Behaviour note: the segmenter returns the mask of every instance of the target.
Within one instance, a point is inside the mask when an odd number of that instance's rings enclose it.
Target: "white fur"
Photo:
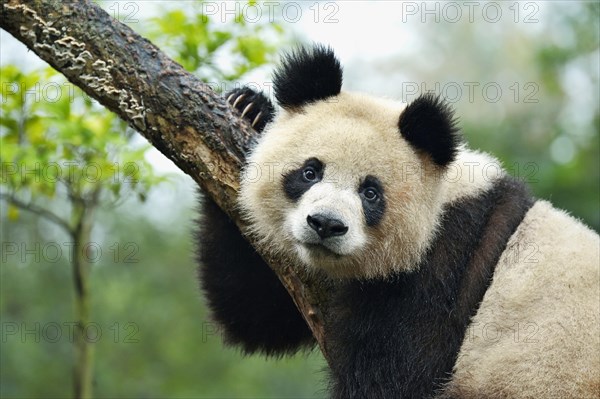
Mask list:
[[[445,170],[437,167],[426,155],[416,152],[401,136],[398,129],[398,120],[404,104],[353,93],[343,92],[336,97],[305,106],[301,112],[283,111],[265,131],[252,152],[242,179],[240,205],[254,233],[267,251],[298,258],[310,269],[318,267],[335,277],[366,277],[385,276],[393,270],[410,270],[415,268],[436,233],[443,204],[476,195],[492,186],[497,169],[498,162],[490,156],[461,147],[456,160]],[[330,209],[342,216],[350,228],[348,234],[330,241],[329,250],[342,256],[324,256],[324,251],[313,251],[301,242],[310,243],[313,232],[307,230],[306,217],[311,209],[318,206]],[[325,182],[313,186],[296,205],[284,196],[282,178],[287,172],[301,166],[305,160],[314,156],[325,163]],[[370,174],[376,176],[384,186],[387,207],[382,222],[375,228],[366,228],[364,215],[357,191],[360,180]]]
[[[249,158],[248,173],[243,174],[241,187],[240,204],[253,230],[267,250],[300,258],[310,269],[320,267],[333,277],[371,277],[389,274],[391,270],[408,270],[415,267],[436,230],[443,201],[439,193],[442,189],[440,170],[406,143],[398,132],[398,119],[404,104],[373,98],[368,96],[343,92],[332,99],[308,105],[299,113],[283,112],[266,130]],[[352,228],[338,247],[345,254],[341,257],[318,257],[318,263],[303,250],[298,251],[298,235],[303,215],[290,216],[298,212],[305,212],[311,199],[319,196],[320,185],[314,186],[297,205],[285,197],[281,181],[286,172],[301,166],[305,160],[314,156],[324,162],[329,202],[323,205],[341,212],[344,203],[355,204],[346,210],[348,224],[361,227]],[[366,228],[364,214],[359,204],[358,189],[361,179],[370,174],[377,177],[384,185],[387,207],[383,218],[377,228]]]
[[[504,176],[505,172],[499,161],[488,154],[468,149],[466,146],[461,146],[457,155],[456,160],[449,165],[442,178],[443,191],[440,195],[443,197],[445,202],[451,203],[463,198],[476,196],[488,190],[492,187],[494,181]]]
[[[478,398],[484,391],[491,398],[600,398],[600,240],[597,234],[562,211],[555,209],[547,201],[538,201],[529,211],[521,224],[510,240],[497,266],[493,280],[466,335],[459,354],[450,388],[457,398]]]
[[[317,260],[311,257],[311,251],[307,250],[305,244],[321,244],[336,255],[350,255],[363,250],[367,240],[364,223],[356,215],[362,215],[362,205],[359,198],[351,188],[339,190],[333,182],[322,182],[314,185],[301,199],[296,208],[292,210],[286,218],[285,230],[291,231],[292,235],[297,242],[295,246],[304,262],[308,265],[314,264]],[[332,237],[322,241],[317,233],[307,224],[307,216],[319,214],[326,214],[343,222],[348,228],[348,232],[342,236]]]

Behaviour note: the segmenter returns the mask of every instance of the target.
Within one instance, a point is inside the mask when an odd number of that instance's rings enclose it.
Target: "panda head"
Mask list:
[[[286,56],[274,76],[275,97],[283,110],[267,128],[252,151],[242,176],[240,204],[254,234],[267,251],[298,259],[311,270],[320,269],[333,277],[371,278],[413,268],[426,249],[439,223],[442,202],[440,192],[443,172],[456,156],[459,140],[452,113],[449,107],[431,94],[423,95],[408,106],[355,93],[341,92],[342,69],[331,49],[321,46],[300,49]]]

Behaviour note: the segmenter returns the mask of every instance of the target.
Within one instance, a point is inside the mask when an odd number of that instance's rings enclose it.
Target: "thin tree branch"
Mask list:
[[[0,27],[9,32],[76,85],[120,117],[145,137],[158,149],[198,183],[203,189],[233,220],[245,232],[247,227],[235,207],[239,186],[239,175],[250,138],[256,134],[249,124],[240,118],[228,104],[205,84],[186,71],[151,43],[111,17],[99,7],[89,1],[70,2],[1,0]],[[312,331],[327,359],[323,320],[331,287],[325,282],[313,279],[284,259],[263,255],[288,290]]]
[[[32,203],[27,203],[18,199],[13,195],[8,194],[4,193],[0,193],[0,199],[4,199],[9,203],[23,210],[34,214],[44,218],[56,224],[64,229],[69,235],[73,235],[74,231],[72,227],[62,218],[51,211],[38,206]]]

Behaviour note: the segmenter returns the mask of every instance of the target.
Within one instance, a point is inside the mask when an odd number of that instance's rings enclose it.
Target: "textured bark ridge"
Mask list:
[[[167,56],[154,45],[89,1],[70,2],[2,0],[0,26],[19,40],[68,79],[106,107],[117,114],[198,183],[203,189],[232,219],[244,232],[246,227],[236,210],[235,204],[239,185],[239,173],[244,161],[245,147],[255,132],[221,97]],[[323,317],[330,287],[323,283],[298,274],[289,262],[283,259],[264,257],[282,281],[309,325],[326,357]]]

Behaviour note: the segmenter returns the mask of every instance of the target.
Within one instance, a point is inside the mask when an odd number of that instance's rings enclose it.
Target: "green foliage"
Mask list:
[[[134,135],[114,114],[105,111],[79,89],[71,85],[60,75],[50,68],[28,73],[21,72],[15,65],[1,67],[2,85],[2,130],[0,136],[2,175],[0,183],[9,192],[37,200],[54,198],[61,186],[66,189],[71,200],[91,198],[93,193],[101,189],[107,201],[113,202],[124,196],[135,195],[142,201],[146,198],[151,187],[165,178],[156,175],[144,156],[150,145],[133,145]]]
[[[426,89],[435,89],[435,82],[462,87],[462,94],[454,105],[460,118],[460,124],[471,148],[483,150],[499,158],[509,173],[527,182],[536,197],[549,200],[557,207],[566,210],[594,229],[600,232],[600,213],[598,208],[600,192],[600,124],[598,55],[600,51],[600,2],[573,2],[568,6],[554,1],[540,4],[540,11],[535,15],[540,21],[534,24],[514,24],[511,14],[497,23],[444,23],[418,26],[416,36],[423,37],[423,43],[438,43],[442,40],[448,41],[444,47],[425,46],[416,63],[412,59],[398,61],[394,68],[410,75],[418,82],[425,82]],[[490,101],[483,98],[482,89],[487,82],[501,87],[502,95]],[[431,51],[435,47],[435,67],[418,69],[418,62],[428,58],[427,50]],[[469,98],[466,82],[476,83],[473,99]],[[524,7],[525,3],[506,3],[506,8],[519,4]],[[454,95],[454,90],[448,90],[448,98]]]
[[[173,193],[165,196],[170,209],[159,211],[167,216],[167,223],[152,222],[147,214],[159,210],[158,203],[151,200],[141,206],[129,200],[116,211],[104,210],[98,216],[101,234],[95,243],[103,251],[92,266],[92,322],[102,332],[94,341],[96,356],[94,391],[97,398],[273,398],[325,398],[322,370],[326,365],[317,349],[308,356],[266,360],[259,356],[242,356],[238,350],[224,346],[208,315],[195,278],[195,263],[192,258],[193,246],[190,238],[191,218],[195,217],[190,210],[183,212],[173,205],[190,207],[191,194],[178,190],[173,192],[172,184],[162,182],[156,190]],[[16,333],[4,333],[0,358],[1,373],[0,398],[72,398],[70,380],[72,357],[72,345],[68,334],[68,323],[72,322],[72,286],[65,248],[59,260],[48,250],[49,256],[36,259],[35,244],[47,249],[51,246],[31,228],[37,223],[29,214],[23,214],[22,222],[3,237],[6,242],[19,242],[32,252],[6,255],[8,264],[0,269],[2,283],[0,310],[5,329],[16,327]],[[52,322],[60,326],[61,336],[56,340]],[[59,235],[54,238],[60,245],[65,239]],[[185,179],[189,188],[193,183],[190,179]]]
[[[91,259],[88,263],[91,308],[89,324],[101,328],[101,336],[91,341],[95,354],[93,394],[98,397],[304,397],[320,396],[319,376],[313,373],[325,365],[318,351],[308,357],[266,361],[261,357],[243,358],[237,350],[225,348],[209,319],[196,282],[190,237],[189,214],[179,210],[192,205],[176,197],[167,202],[178,217],[159,226],[148,222],[149,215],[169,213],[158,205],[134,218],[130,217],[158,183],[164,182],[145,158],[149,146],[140,144],[139,137],[114,115],[106,111],[50,68],[24,73],[18,66],[4,65],[0,71],[2,82],[2,117],[0,129],[2,195],[18,198],[27,209],[32,204],[64,219],[71,229],[75,224],[68,216],[83,203],[111,205],[125,203],[126,209],[106,206],[96,212],[91,229]],[[66,235],[33,214],[21,211],[9,202],[0,201],[0,210],[8,203],[8,210],[2,213],[2,285],[0,306],[3,324],[0,397],[72,397],[72,376],[75,350],[72,327],[79,317],[73,313],[73,290],[70,249],[73,245],[73,231]],[[277,24],[247,24],[241,18],[223,26],[195,12],[167,11],[145,24],[153,41],[206,82],[231,82],[269,61],[283,32]],[[174,188],[163,183],[160,198],[166,197]],[[218,65],[218,58],[226,59],[225,66]],[[187,179],[186,186],[196,185]]]
[[[75,297],[75,327],[73,331],[75,353],[73,365],[75,397],[92,398],[93,364],[93,347],[85,338],[84,332],[90,322],[90,263],[87,257],[90,253],[90,233],[95,222],[94,213],[100,205],[115,201],[127,195],[134,194],[141,200],[145,200],[150,187],[163,179],[154,175],[152,168],[143,156],[150,147],[128,148],[133,135],[126,132],[124,124],[99,107],[50,69],[25,74],[12,66],[5,66],[0,71],[3,80],[2,107],[3,122],[0,138],[2,177],[0,181],[3,190],[0,197],[8,203],[8,218],[18,219],[18,208],[39,215],[61,227],[68,233],[72,250],[69,262],[72,270],[73,282],[78,288]],[[49,204],[65,199],[70,211],[56,212]],[[19,246],[3,242],[3,253]]]
[[[259,22],[249,23],[241,16],[234,17],[230,22],[224,23],[211,19],[210,15],[178,9],[165,11],[158,17],[151,18],[146,34],[155,43],[177,61],[186,69],[195,73],[203,81],[211,83],[229,81],[236,81],[250,71],[267,63],[278,47],[276,42],[282,37],[283,31],[279,24]],[[193,6],[196,11],[201,10],[204,1],[193,2]],[[227,63],[218,65],[216,60],[220,57],[227,58]],[[216,84],[215,88],[218,92],[222,87]]]
[[[516,159],[522,167],[527,158],[535,163],[537,169],[535,179],[529,182],[536,195],[550,200],[559,207],[566,209],[596,230],[600,231],[600,213],[598,207],[600,172],[600,109],[596,106],[587,118],[584,109],[576,108],[574,104],[578,97],[591,93],[575,93],[571,85],[578,83],[566,78],[570,75],[588,76],[590,86],[582,89],[591,91],[599,87],[598,70],[594,70],[592,59],[597,58],[600,47],[600,3],[585,3],[575,12],[556,15],[563,34],[578,38],[568,44],[559,46],[552,43],[540,43],[534,46],[533,61],[539,77],[540,92],[548,106],[542,110],[544,131],[540,132],[531,117],[524,114],[516,115],[515,121],[496,133],[507,142],[514,138],[515,132],[522,132],[523,149],[519,150],[514,142],[503,155],[508,159]],[[597,106],[598,96],[597,92],[594,98]],[[508,131],[513,127],[519,130]],[[526,157],[523,151],[530,152]]]

